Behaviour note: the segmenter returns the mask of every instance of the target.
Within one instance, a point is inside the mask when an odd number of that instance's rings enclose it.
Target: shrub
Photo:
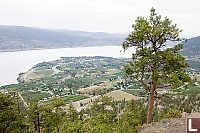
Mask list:
[[[176,109],[169,109],[169,110],[166,117],[169,118],[181,118],[182,117],[180,111]]]

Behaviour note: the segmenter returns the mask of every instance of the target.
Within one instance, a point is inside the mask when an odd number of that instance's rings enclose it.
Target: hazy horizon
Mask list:
[[[147,1],[143,0],[125,0],[127,1],[119,0],[85,0],[81,1],[75,0],[61,0],[57,1],[53,0],[42,0],[44,1],[36,0],[20,0],[16,1],[10,0],[0,1],[0,15],[2,19],[0,25],[11,25],[31,27],[47,29],[63,29],[81,31],[96,32],[119,33],[127,33],[133,30],[131,27],[135,20],[139,16],[148,16],[151,8],[154,7],[157,11],[160,14],[164,17],[166,16],[176,23],[180,29],[183,29],[183,35],[190,36],[196,36],[200,35],[200,24],[199,22],[200,18],[199,14],[200,10],[199,6],[200,2],[195,0],[186,1],[180,0],[175,1],[169,0],[168,1],[152,0]]]

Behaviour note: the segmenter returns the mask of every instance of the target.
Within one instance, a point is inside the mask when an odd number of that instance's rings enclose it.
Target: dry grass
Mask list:
[[[112,97],[113,99],[119,101],[125,99],[127,101],[134,99],[135,100],[137,100],[141,97],[135,96],[133,95],[120,90],[115,90],[117,91],[113,91],[111,92],[106,94],[106,96]]]
[[[53,70],[46,69],[43,69],[39,70],[32,70],[27,72],[25,77],[25,81],[34,80],[34,79],[38,79],[51,76],[53,74]]]
[[[104,89],[104,86],[100,86],[94,85],[95,86],[91,86],[86,88],[81,88],[78,90],[82,93],[87,93],[97,90]]]

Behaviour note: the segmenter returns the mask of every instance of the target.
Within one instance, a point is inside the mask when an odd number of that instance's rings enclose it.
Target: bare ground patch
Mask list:
[[[114,98],[112,99],[119,101],[125,99],[127,101],[134,99],[135,100],[137,100],[141,97],[135,96],[133,95],[120,90],[116,90],[114,91],[113,91],[109,93],[108,93],[105,95]]]

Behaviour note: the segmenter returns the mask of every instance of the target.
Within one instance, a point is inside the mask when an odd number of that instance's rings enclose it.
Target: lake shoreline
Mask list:
[[[15,52],[26,51],[41,50],[56,49],[72,48],[80,48],[95,47],[104,47],[109,46],[107,47],[114,46],[122,46],[120,45],[97,45],[93,46],[87,45],[89,46],[81,46],[67,47],[59,47],[45,48],[37,48],[23,49],[15,49],[11,50],[13,49],[9,49],[1,50],[0,48],[0,53],[9,52]]]
[[[89,47],[84,47],[64,48],[60,48],[42,49],[28,50],[20,51],[4,52],[0,52],[1,67],[0,72],[1,73],[0,80],[0,86],[4,85],[13,84],[17,83],[17,78],[19,73],[25,72],[31,68],[35,65],[42,62],[46,62],[59,59],[61,57],[71,57],[92,56],[100,56],[118,58],[131,58],[132,54],[135,50],[134,48],[130,49],[125,52],[123,52],[123,48],[120,46],[100,46],[102,47],[96,46],[91,47],[87,46]]]

